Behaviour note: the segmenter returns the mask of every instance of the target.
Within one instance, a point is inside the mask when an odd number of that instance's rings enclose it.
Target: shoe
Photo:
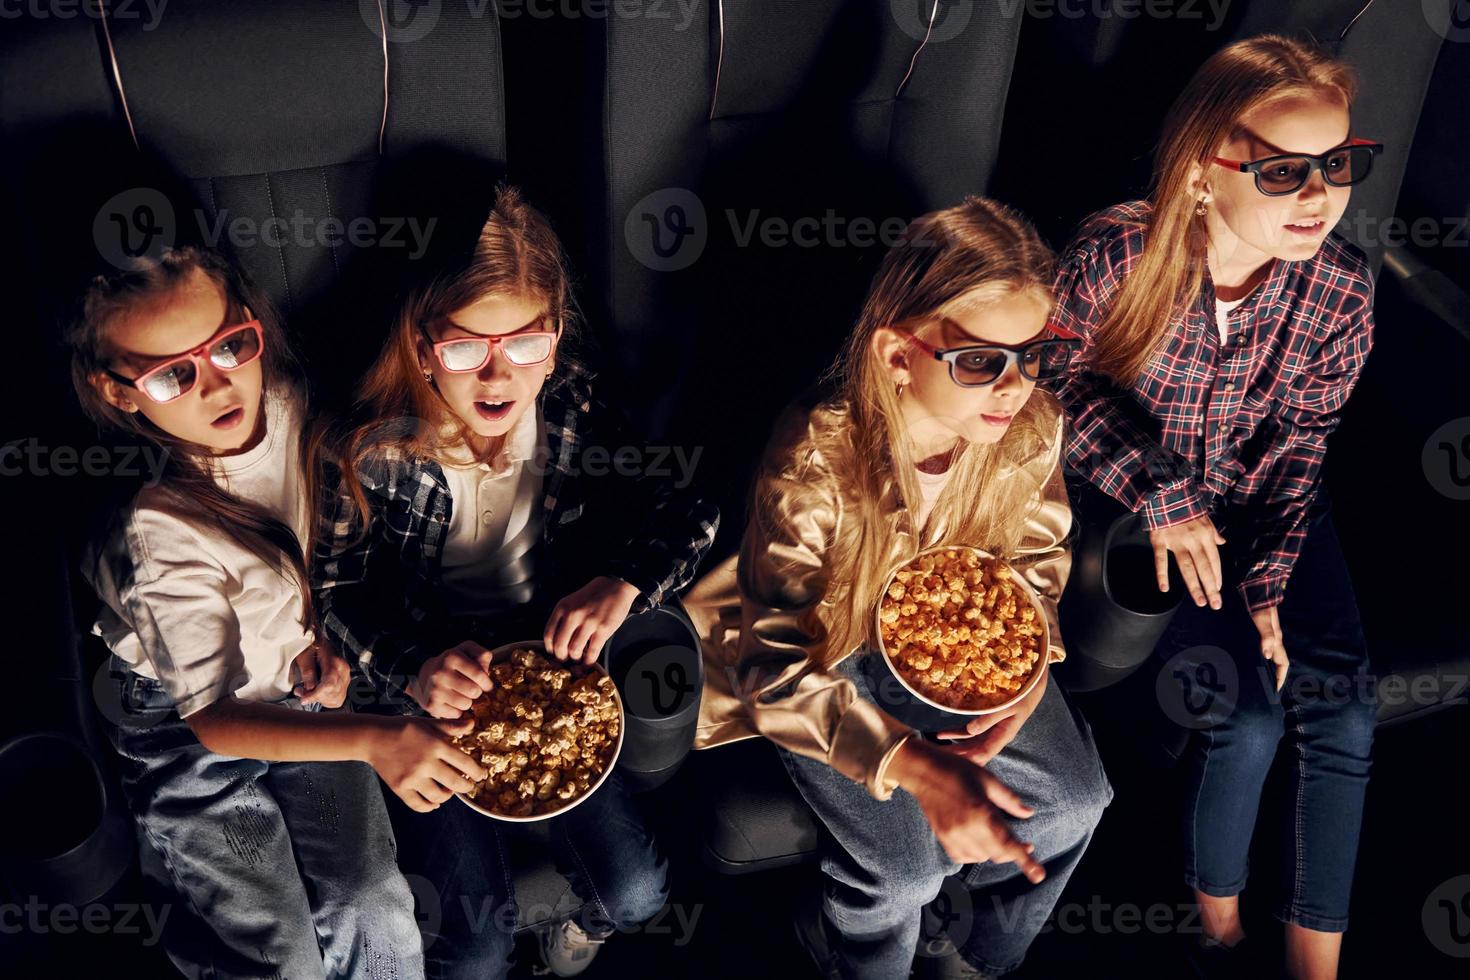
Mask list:
[[[921,941],[921,951],[915,962],[913,977],[917,980],[995,980],[995,975],[983,972],[965,960],[952,943],[935,940]]]
[[[797,941],[806,952],[817,969],[817,975],[824,980],[841,980],[837,956],[819,894],[809,894],[798,902],[794,917],[794,925]]]
[[[1260,976],[1252,962],[1253,946],[1244,938],[1232,946],[1201,937],[1187,939],[1185,945],[1185,957],[1198,980],[1233,980]]]
[[[572,977],[580,975],[589,967],[607,937],[589,935],[576,921],[566,920],[541,932],[539,936],[540,950],[545,969],[559,977]]]

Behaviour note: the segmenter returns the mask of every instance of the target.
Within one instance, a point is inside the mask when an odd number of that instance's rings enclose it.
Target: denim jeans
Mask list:
[[[1275,692],[1274,666],[1261,658],[1259,634],[1237,592],[1231,589],[1220,612],[1183,603],[1154,652],[1162,664],[1158,690],[1167,715],[1194,731],[1184,757],[1186,787],[1183,826],[1186,883],[1209,896],[1233,896],[1245,889],[1248,855],[1264,781],[1279,749],[1292,753],[1286,809],[1279,828],[1284,848],[1277,918],[1317,931],[1345,931],[1369,767],[1377,704],[1357,607],[1343,555],[1324,502],[1314,515],[1304,550],[1294,568],[1278,613],[1290,666],[1284,690]]]
[[[518,908],[505,859],[505,841],[496,822],[452,799],[429,813],[413,812],[396,799],[389,802],[394,826],[403,845],[401,866],[420,889],[420,917],[423,922],[426,971],[431,980],[458,978],[489,980],[505,976],[511,967]],[[621,777],[615,770],[594,795],[563,816],[550,819],[553,862],[584,903],[577,920],[590,935],[606,936],[619,929],[630,929],[652,917],[665,903],[669,890],[668,862],[660,853]]]
[[[667,859],[661,854],[631,791],[615,769],[594,795],[563,816],[554,818],[551,825],[554,863],[584,903],[578,922],[592,936],[606,936],[617,930],[632,929],[653,917],[664,906],[669,894],[669,867]]]
[[[121,687],[122,715],[111,736],[121,757],[124,790],[141,831],[144,872],[166,891],[172,910],[163,942],[179,971],[190,977],[411,978],[424,975],[410,888],[395,862],[395,844],[374,771],[360,762],[280,763],[223,756],[207,751],[173,709],[172,700],[157,681],[140,676],[115,659],[112,670]],[[282,703],[300,709],[294,698]]]
[[[1046,691],[1032,716],[987,768],[1036,810],[1030,819],[1004,818],[1017,838],[1035,845],[1034,857],[1047,868],[1047,878],[1033,886],[1014,864],[977,864],[961,868],[943,849],[914,797],[900,787],[887,802],[876,800],[861,786],[822,762],[779,749],[794,783],[825,826],[820,864],[826,878],[822,911],[837,933],[836,949],[843,976],[865,980],[890,980],[908,975],[918,941],[923,907],[938,895],[946,876],[959,872],[968,896],[968,909],[950,907],[948,930],[964,958],[981,971],[998,975],[1016,969],[1045,922],[1087,846],[1112,792],[1086,722],[1071,709],[1055,679],[1048,678]],[[861,696],[881,704],[891,696],[876,697],[864,661],[878,654],[851,655],[834,668],[854,680]]]
[[[507,870],[499,824],[452,798],[427,814],[411,810],[394,795],[388,796],[388,807],[400,849],[399,864],[414,886],[423,945],[426,975],[432,980],[492,980],[505,977],[511,965],[517,912],[512,882]]]

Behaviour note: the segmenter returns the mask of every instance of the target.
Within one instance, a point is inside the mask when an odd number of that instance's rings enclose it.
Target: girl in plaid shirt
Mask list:
[[[513,190],[502,188],[467,258],[411,288],[380,356],[360,386],[358,422],[341,442],[342,478],[325,505],[313,583],[326,628],[375,686],[385,704],[443,719],[459,719],[490,686],[488,647],[536,636],[556,658],[591,662],[630,614],[655,608],[688,584],[717,531],[718,511],[647,456],[619,417],[594,396],[590,375],[567,352],[576,321],[560,245],[546,220]],[[580,974],[606,936],[652,917],[667,896],[667,867],[618,773],[614,772],[591,799],[552,822],[557,864],[586,902],[581,921],[569,920],[542,936],[542,955],[558,975]],[[511,936],[458,920],[456,892],[509,890],[490,823],[465,807],[436,812],[432,832],[419,819],[408,837],[439,842],[423,872],[443,891],[446,931],[461,936],[467,951],[448,953],[442,945],[428,949],[430,974],[499,975],[507,966]],[[462,866],[464,853],[478,854],[484,872],[467,884]],[[414,809],[422,809],[468,787],[447,784]]]
[[[1365,646],[1348,575],[1319,487],[1326,443],[1371,347],[1373,280],[1359,250],[1330,234],[1381,146],[1356,137],[1349,122],[1354,83],[1346,64],[1286,37],[1264,36],[1230,45],[1206,62],[1176,102],[1164,126],[1151,198],[1110,208],[1088,220],[1063,262],[1058,280],[1057,327],[1081,336],[1085,348],[1059,393],[1073,421],[1067,461],[1087,481],[1141,516],[1154,544],[1158,588],[1168,590],[1170,553],[1190,594],[1157,650],[1184,684],[1181,721],[1198,730],[1187,755],[1186,876],[1204,913],[1205,943],[1192,956],[1239,964],[1239,900],[1261,788],[1283,736],[1293,758],[1281,905],[1289,973],[1297,977],[1333,977],[1347,913],[1375,717]]]

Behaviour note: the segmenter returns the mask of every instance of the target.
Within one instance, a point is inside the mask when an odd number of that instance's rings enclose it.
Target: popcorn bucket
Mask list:
[[[613,696],[618,706],[619,728],[616,744],[603,770],[584,792],[550,812],[526,816],[513,816],[499,813],[480,803],[467,793],[456,793],[458,799],[473,810],[495,820],[513,823],[532,823],[547,820],[567,813],[597,792],[616,766],[622,749],[626,726],[626,714],[622,697],[613,686]],[[563,663],[548,655],[541,640],[504,644],[492,650],[492,663],[504,662],[514,652],[522,650],[533,651],[545,659],[549,667],[572,670],[574,674],[593,672],[608,675],[601,663],[589,665]]]
[[[942,704],[923,693],[904,676],[895,663],[883,639],[881,600],[875,614],[875,628],[881,660],[867,655],[859,666],[869,683],[875,701],[894,717],[922,732],[930,732],[962,728],[972,718],[1006,711],[1030,694],[1042,677],[1050,644],[1050,627],[1037,593],[1018,571],[1011,568],[1011,577],[1021,593],[1036,611],[1036,617],[1042,631],[1039,641],[1040,657],[1016,692],[1001,702],[981,708],[967,709]],[[966,551],[993,562],[995,557],[977,547],[943,546],[920,552],[915,558],[939,552]],[[912,562],[906,561],[891,572],[885,581],[882,595],[886,596],[898,573]]]

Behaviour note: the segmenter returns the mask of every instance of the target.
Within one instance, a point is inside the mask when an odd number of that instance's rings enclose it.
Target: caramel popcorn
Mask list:
[[[473,703],[474,732],[454,739],[455,744],[489,770],[489,776],[468,794],[477,804],[500,815],[517,817],[542,816],[562,809],[590,790],[610,764],[620,736],[621,711],[612,680],[596,669],[579,672],[554,664],[532,649],[522,649],[489,668],[494,687]]]
[[[971,711],[996,706],[1010,699],[1023,687],[1042,657],[1043,622],[1039,612],[1007,564],[964,548],[950,548],[917,556],[894,574],[879,607],[880,640],[893,665],[905,682],[931,700],[946,707]]]

